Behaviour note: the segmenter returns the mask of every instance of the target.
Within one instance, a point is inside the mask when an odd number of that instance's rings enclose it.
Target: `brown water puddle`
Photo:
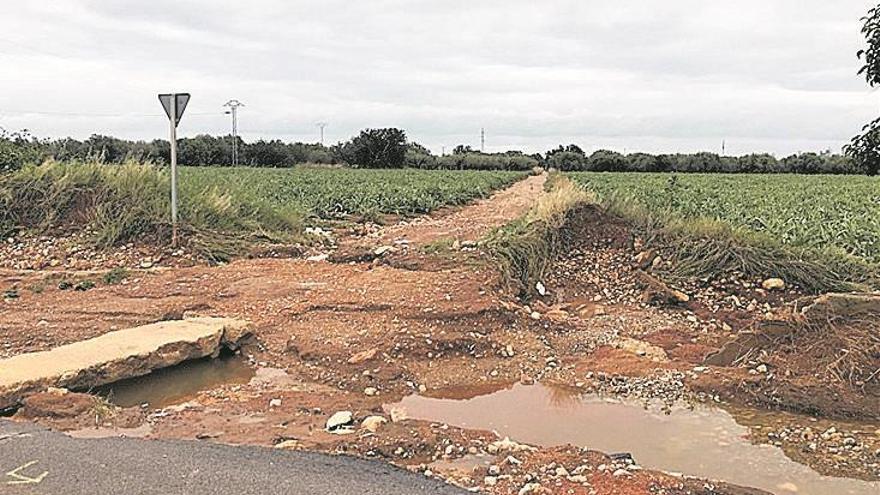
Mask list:
[[[604,398],[594,395],[582,395],[567,388],[516,385],[511,388],[475,398],[463,400],[410,396],[387,409],[402,409],[409,418],[440,422],[464,428],[490,430],[518,441],[543,446],[571,444],[609,453],[629,452],[641,466],[764,489],[780,495],[796,494],[817,495],[839,494],[858,495],[880,495],[880,483],[823,476],[806,466],[790,460],[778,447],[754,444],[748,441],[749,430],[735,421],[734,417],[722,409],[701,405],[691,408],[685,405],[674,406],[669,414],[662,412],[660,403],[646,406],[640,402]]]
[[[199,392],[211,389],[224,384],[245,384],[255,375],[255,370],[241,356],[229,355],[214,359],[210,358],[188,361],[172,367],[157,370],[145,376],[124,380],[98,387],[91,392],[106,398],[114,404],[123,407],[129,407],[145,405],[150,408],[157,409],[185,402],[195,397]]]

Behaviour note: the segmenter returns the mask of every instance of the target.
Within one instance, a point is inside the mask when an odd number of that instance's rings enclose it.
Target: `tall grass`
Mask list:
[[[162,242],[170,238],[170,174],[164,169],[148,164],[128,162],[116,166],[96,162],[78,163],[48,161],[40,165],[30,165],[0,177],[0,233],[24,230],[39,232],[54,230],[86,230],[96,246],[107,247],[135,240]],[[302,215],[294,209],[274,209],[256,200],[245,203],[234,196],[215,187],[189,187],[181,196],[180,218],[184,241],[208,257],[220,259],[226,258],[240,248],[244,239],[255,236],[278,239],[296,235],[300,232]]]
[[[524,216],[492,232],[487,239],[487,246],[499,262],[503,280],[523,298],[528,298],[534,293],[536,284],[543,279],[546,271],[559,254],[565,243],[564,227],[571,218],[582,207],[596,203],[593,195],[572,183],[569,179],[557,174],[551,174],[545,185],[546,192]]]

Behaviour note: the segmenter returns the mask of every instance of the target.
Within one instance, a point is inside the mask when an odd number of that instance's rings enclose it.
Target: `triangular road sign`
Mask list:
[[[172,120],[171,109],[172,98],[176,98],[176,114],[174,118],[175,126],[179,123],[190,98],[190,93],[177,93],[175,94],[159,94],[159,99],[168,118]]]

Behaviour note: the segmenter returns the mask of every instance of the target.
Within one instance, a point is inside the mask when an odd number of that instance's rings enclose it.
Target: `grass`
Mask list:
[[[107,165],[99,163],[65,163],[50,161],[43,164],[27,166],[15,172],[0,176],[0,233],[24,229],[41,232],[75,229],[88,231],[94,243],[101,247],[108,247],[133,240],[163,242],[170,237],[170,208],[169,204],[170,176],[166,170],[146,164],[130,163],[119,165]],[[261,201],[244,202],[215,187],[189,188],[186,200],[181,202],[182,230],[193,248],[212,258],[224,259],[234,252],[243,238],[273,236],[284,237],[300,232],[302,218],[297,211],[270,208]]]
[[[130,272],[125,268],[121,267],[117,267],[112,269],[103,275],[102,280],[105,284],[110,285],[116,285],[121,283],[125,280],[130,277]]]
[[[876,178],[779,175],[774,176],[705,174],[688,175],[575,173],[569,175],[586,189],[598,195],[610,212],[626,219],[652,244],[673,246],[673,276],[700,277],[733,271],[761,277],[779,277],[813,292],[864,289],[878,286],[878,261],[880,257],[880,183]]]
[[[546,192],[524,216],[492,232],[486,240],[486,244],[499,263],[503,280],[524,299],[530,298],[536,290],[536,284],[544,278],[545,272],[564,247],[564,227],[581,207],[595,203],[595,197],[577,186],[570,180],[558,174],[552,174],[545,184]]]

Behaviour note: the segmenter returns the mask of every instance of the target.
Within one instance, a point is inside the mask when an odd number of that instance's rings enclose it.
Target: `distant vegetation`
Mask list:
[[[780,158],[767,154],[754,154],[732,157],[707,152],[691,154],[653,154],[639,153],[623,154],[603,149],[587,155],[578,145],[560,146],[543,154],[528,155],[521,152],[483,153],[463,144],[455,147],[452,153],[441,156],[434,155],[424,146],[408,140],[404,131],[393,128],[363,130],[350,140],[328,147],[312,143],[286,143],[279,140],[259,140],[249,143],[239,139],[239,165],[255,167],[287,168],[302,164],[312,164],[361,168],[411,168],[433,170],[498,170],[527,171],[537,167],[551,168],[564,171],[758,173],[839,174],[870,174],[876,171],[871,162],[831,153],[803,153]],[[132,161],[168,164],[169,144],[165,140],[131,141],[96,134],[82,142],[74,139],[40,140],[25,133],[11,134],[0,131],[0,171],[18,168],[27,163],[39,163],[49,158],[61,161],[98,161],[111,164]],[[179,141],[179,164],[187,166],[230,166],[232,161],[231,137],[201,135]]]
[[[588,155],[575,145],[567,145],[550,151],[546,154],[545,163],[547,167],[563,171],[634,172],[722,173],[762,173],[831,174],[863,174],[870,171],[845,156],[827,152],[819,154],[813,153],[795,154],[781,159],[769,154],[752,154],[740,156],[721,156],[714,153],[704,152],[692,154],[663,154],[655,155],[643,153],[622,154],[612,151],[600,150]]]
[[[527,156],[519,152],[510,152],[494,154],[476,152],[465,146],[459,146],[455,155],[441,156],[432,155],[428,149],[416,143],[407,141],[404,131],[392,128],[379,129],[366,129],[350,140],[328,147],[312,143],[286,143],[279,140],[259,140],[249,143],[238,138],[239,165],[255,167],[287,168],[302,164],[334,165],[358,168],[407,168],[473,170],[510,170],[527,171],[540,165],[539,157]],[[83,141],[68,138],[53,140],[42,140],[25,133],[7,133],[0,130],[0,171],[17,169],[28,163],[39,163],[45,160],[120,163],[131,161],[168,164],[171,146],[166,140],[134,141],[99,135],[94,135]],[[179,139],[178,163],[184,166],[230,166],[232,162],[232,136],[199,135],[195,137]]]

